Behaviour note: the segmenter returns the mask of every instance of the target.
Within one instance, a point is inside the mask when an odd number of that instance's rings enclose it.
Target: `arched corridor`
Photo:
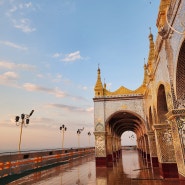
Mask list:
[[[108,117],[105,124],[106,124],[106,130],[107,136],[106,134],[107,141],[106,145],[107,151],[107,156],[106,158],[108,167],[109,166],[113,166],[112,162],[116,160],[116,158],[120,158],[121,142],[121,137],[123,133],[127,131],[131,131],[135,133],[136,137],[137,145],[138,150],[139,148],[143,150],[143,155],[147,156],[148,155],[150,154],[146,152],[149,150],[148,145],[148,140],[146,134],[146,130],[144,120],[136,113],[129,111],[117,111]]]

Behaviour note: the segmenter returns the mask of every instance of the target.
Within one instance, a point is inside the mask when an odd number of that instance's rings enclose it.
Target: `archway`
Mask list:
[[[180,108],[182,112],[184,112],[185,106],[185,40],[184,40],[181,47],[179,54],[177,65],[176,74],[176,88],[177,104],[179,110]],[[177,119],[180,124],[181,122],[181,126],[178,129],[178,133],[180,137],[180,142],[181,144],[184,161],[185,161],[185,124],[184,122],[185,118],[184,113],[182,113],[181,117],[180,117]]]
[[[137,147],[142,153],[145,157],[150,155],[149,154],[149,149],[148,140],[146,132],[146,124],[142,117],[136,113],[131,111],[124,110],[122,111],[118,111],[109,116],[109,117],[106,121],[106,127],[107,137],[106,141],[107,141],[106,145],[107,159],[107,164],[112,163],[115,159],[119,157],[121,149],[121,137],[123,133],[129,131],[134,132],[136,137],[137,143]]]
[[[141,131],[143,135],[146,132],[145,123],[141,116],[131,111],[127,111],[125,110],[123,111],[118,111],[109,116],[109,117],[106,121],[106,126],[107,126],[112,129],[110,130],[119,137],[121,136],[123,132],[127,131],[131,131],[135,132],[138,137],[138,135]]]
[[[165,92],[165,88],[163,84],[161,84],[158,89],[157,100],[157,107],[158,123],[160,124],[164,124],[166,120],[166,116],[165,116],[168,112],[166,97]]]
[[[177,66],[176,73],[176,92],[178,104],[178,108],[185,108],[185,41],[184,41],[180,50],[179,55]]]

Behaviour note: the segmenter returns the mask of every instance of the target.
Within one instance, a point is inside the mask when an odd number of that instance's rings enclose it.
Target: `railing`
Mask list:
[[[73,149],[73,148],[69,149],[59,150],[58,149],[54,150],[26,151],[21,151],[20,153],[16,152],[4,153],[0,153],[0,178],[12,175],[19,174],[20,174],[27,171],[36,170],[50,165],[66,163],[81,157],[91,154],[95,151],[93,147],[89,148],[77,148]]]

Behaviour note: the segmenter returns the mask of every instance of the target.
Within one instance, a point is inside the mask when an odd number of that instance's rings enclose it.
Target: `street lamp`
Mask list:
[[[91,132],[88,132],[89,140],[89,148],[90,146],[90,140]]]
[[[60,130],[62,133],[62,150],[64,147],[64,133],[67,129],[67,127],[63,124],[64,125],[60,126]]]
[[[78,148],[80,148],[80,136],[81,132],[85,129],[83,127],[82,129],[78,129],[77,131],[78,139]]]
[[[20,117],[18,116],[15,117],[16,126],[22,125],[21,126],[20,136],[19,143],[19,153],[20,151],[21,145],[22,133],[23,124],[25,127],[29,124],[29,117],[33,114],[34,110],[32,110],[29,115],[27,114],[23,114],[25,113],[21,114],[21,121],[19,121]]]

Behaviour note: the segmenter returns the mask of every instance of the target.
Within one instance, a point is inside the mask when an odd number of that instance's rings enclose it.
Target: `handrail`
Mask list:
[[[35,151],[35,150],[17,152],[2,153],[0,153],[5,155],[0,155],[0,179],[7,176],[23,173],[26,171],[29,171],[40,168],[50,165],[55,164],[59,164],[66,163],[84,156],[92,154],[95,150],[93,146],[88,148],[71,148],[60,150],[62,149],[51,149],[39,150]]]

